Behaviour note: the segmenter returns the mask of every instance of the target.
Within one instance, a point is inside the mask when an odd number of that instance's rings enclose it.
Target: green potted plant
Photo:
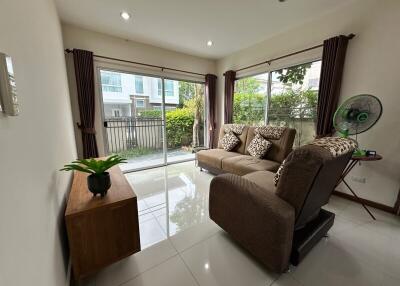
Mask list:
[[[87,173],[91,174],[87,178],[87,182],[89,190],[93,193],[93,197],[99,194],[103,197],[107,194],[107,191],[111,186],[110,174],[106,171],[112,167],[118,164],[127,162],[126,160],[118,155],[113,155],[104,160],[94,159],[86,159],[76,160],[70,163],[65,165],[60,171],[78,171]]]

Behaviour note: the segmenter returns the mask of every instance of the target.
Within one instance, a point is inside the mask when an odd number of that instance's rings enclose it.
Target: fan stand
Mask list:
[[[366,152],[363,150],[359,148],[358,143],[358,127],[357,125],[355,136],[355,140],[357,143],[357,147],[353,153],[353,156],[356,157],[361,157],[366,156]]]

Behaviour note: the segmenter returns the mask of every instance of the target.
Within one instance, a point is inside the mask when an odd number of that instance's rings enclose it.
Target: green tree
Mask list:
[[[254,77],[247,77],[237,80],[235,83],[235,93],[238,94],[242,94],[246,93],[249,94],[253,94],[258,93],[262,85],[259,80],[258,80]]]
[[[204,85],[195,83],[180,81],[179,84],[179,96],[180,106],[189,109],[193,114],[194,118],[192,132],[192,146],[194,147],[200,145],[201,122],[202,122],[204,118],[203,113],[204,115]]]
[[[184,107],[185,107],[192,111],[194,115],[194,119],[192,131],[192,145],[193,147],[200,146],[200,129],[201,131],[200,124],[203,120],[204,108],[204,89],[202,85],[198,84],[193,84],[194,86],[194,93],[193,97],[189,99],[184,103]]]
[[[309,68],[311,67],[312,63],[305,63],[307,64],[303,64],[283,69],[275,71],[279,74],[278,78],[282,83],[287,84],[303,84],[303,81],[306,74]]]
[[[260,124],[264,122],[265,111],[266,101],[266,96],[262,94],[254,93],[255,94],[247,93],[236,93],[234,97],[233,112],[233,123],[240,123],[247,124],[251,125],[255,123],[257,124],[260,123]]]
[[[303,91],[300,89],[296,90],[290,89],[285,92],[271,97],[269,119],[272,120],[281,120],[284,118],[315,118],[315,108],[317,100],[318,95],[316,91],[310,90]]]
[[[259,80],[254,77],[248,77],[236,81],[235,86],[235,90],[233,108],[233,122],[238,123],[242,123],[251,125],[255,123],[263,123],[265,114],[266,98],[265,94],[261,93],[262,84]]]
[[[196,84],[194,83],[182,81],[179,81],[179,106],[177,107],[183,107],[185,102],[190,99],[195,95],[196,89]]]

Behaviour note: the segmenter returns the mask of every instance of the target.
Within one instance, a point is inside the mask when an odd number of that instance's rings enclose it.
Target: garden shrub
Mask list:
[[[265,95],[257,93],[237,93],[234,95],[233,112],[233,123],[242,123],[247,124],[258,123],[262,124],[264,121],[265,111],[266,99]]]
[[[192,108],[184,107],[166,111],[166,123],[168,148],[177,148],[183,146],[190,146],[192,143],[193,132],[194,116]],[[162,118],[162,114],[161,110],[145,110],[140,112],[137,117],[142,119],[147,118]]]
[[[170,110],[166,112],[166,124],[167,136],[168,148],[176,148],[182,146],[187,146],[191,145],[192,141],[193,128],[194,118],[193,112],[188,108],[179,108],[174,110]]]
[[[137,117],[140,118],[162,118],[162,112],[161,110],[153,109],[151,110],[145,110],[138,112]]]

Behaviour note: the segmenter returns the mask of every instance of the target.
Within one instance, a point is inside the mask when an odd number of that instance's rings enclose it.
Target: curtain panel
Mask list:
[[[77,88],[79,108],[80,118],[80,122],[78,126],[82,133],[83,153],[83,158],[91,158],[98,157],[98,149],[96,140],[94,124],[95,116],[94,68],[93,63],[93,53],[89,51],[77,49],[73,49],[73,54],[75,73]]]
[[[225,72],[224,77],[225,75],[225,91],[224,89],[225,95],[225,110],[224,123],[233,123],[233,102],[234,88],[236,76],[236,72],[232,70],[228,70],[230,71]]]
[[[346,51],[349,39],[349,37],[342,35],[325,40],[323,44],[323,50],[321,71],[319,88],[317,110],[317,121],[316,132],[317,138],[329,136],[334,132],[333,123],[333,117],[337,107],[339,97]]]
[[[212,74],[207,74],[205,77],[205,93],[206,99],[208,103],[207,122],[208,122],[208,148],[213,148],[213,143],[215,134],[215,130],[216,124],[215,125],[216,95],[216,84],[217,76],[216,76]]]

